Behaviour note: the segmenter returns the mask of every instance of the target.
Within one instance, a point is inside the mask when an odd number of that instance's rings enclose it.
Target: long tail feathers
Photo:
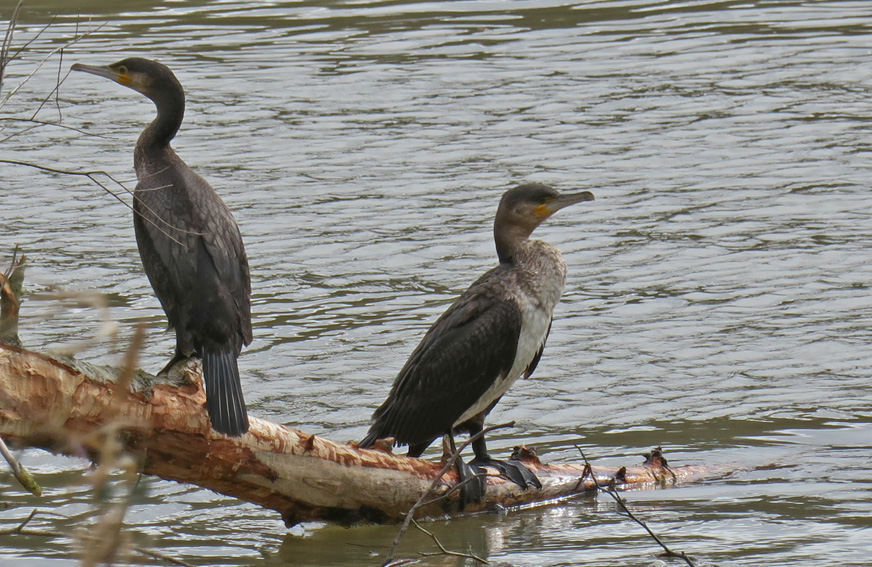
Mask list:
[[[359,447],[362,448],[368,448],[374,445],[374,444],[379,438],[379,432],[374,430],[374,428],[371,428],[366,437],[360,442]]]
[[[203,357],[203,371],[207,401],[207,409],[212,422],[212,426],[216,431],[232,437],[241,435],[248,431],[249,423],[241,386],[235,352],[204,352]]]

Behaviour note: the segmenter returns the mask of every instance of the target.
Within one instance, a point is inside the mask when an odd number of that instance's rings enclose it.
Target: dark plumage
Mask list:
[[[140,135],[134,151],[134,164],[138,181],[134,194],[134,228],[143,267],[176,335],[176,354],[162,371],[166,371],[175,363],[194,355],[202,357],[208,409],[214,430],[232,436],[243,434],[249,427],[236,360],[242,347],[252,341],[249,267],[239,230],[230,211],[207,181],[192,171],[169,146],[183,121],[185,98],[182,86],[169,68],[158,62],[140,58],[129,58],[107,66],[73,65],[72,69],[108,78],[150,98],[157,107],[157,116]]]
[[[549,331],[553,310],[563,292],[567,267],[558,249],[541,241],[528,239],[534,229],[551,214],[569,205],[595,198],[589,191],[563,196],[542,184],[525,184],[503,194],[494,222],[494,236],[500,263],[473,283],[431,327],[399,373],[387,399],[374,413],[374,422],[360,446],[366,449],[382,438],[393,437],[397,444],[409,444],[409,456],[418,457],[437,437],[466,431],[473,435],[482,430],[485,417],[517,378],[530,376],[538,363]],[[483,437],[473,443],[476,459],[473,463],[507,465],[489,458]],[[532,482],[522,471],[518,475],[508,471],[512,480]]]

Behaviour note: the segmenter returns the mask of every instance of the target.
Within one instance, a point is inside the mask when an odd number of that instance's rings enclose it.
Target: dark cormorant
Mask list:
[[[564,195],[543,184],[524,184],[507,191],[500,201],[494,224],[494,236],[500,263],[472,284],[431,327],[399,373],[387,399],[374,413],[374,423],[359,447],[371,447],[378,439],[394,437],[396,444],[409,444],[408,456],[417,457],[438,437],[444,435],[453,450],[453,434],[466,431],[472,436],[482,431],[485,418],[502,396],[520,376],[529,377],[537,366],[550,330],[553,311],[564,290],[566,266],[559,249],[542,241],[528,239],[535,228],[556,211],[573,204],[595,199],[589,191]],[[492,465],[521,486],[540,485],[534,474],[517,462],[508,463],[491,459],[483,436],[473,443],[475,459],[470,465]],[[479,500],[485,484],[481,482],[464,495],[464,500]],[[476,471],[460,463],[459,470],[463,480]]]
[[[252,340],[249,267],[239,230],[230,211],[207,181],[192,171],[169,145],[182,124],[185,99],[183,88],[170,69],[161,63],[141,58],[129,58],[107,66],[72,65],[72,69],[111,79],[148,97],[157,107],[157,116],[143,131],[135,145],[134,164],[138,181],[133,195],[134,225],[139,252],[147,276],[176,334],[176,354],[161,372],[165,372],[177,362],[193,355],[202,357],[208,412],[215,430],[230,436],[243,435],[249,427],[236,360],[243,346]]]

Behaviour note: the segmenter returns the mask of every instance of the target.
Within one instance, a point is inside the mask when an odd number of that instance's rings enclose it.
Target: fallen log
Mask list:
[[[140,457],[142,473],[193,484],[276,510],[288,525],[315,520],[351,523],[359,520],[386,522],[401,520],[442,469],[439,463],[391,454],[386,447],[360,451],[354,443],[342,444],[259,418],[252,418],[250,433],[232,439],[212,431],[204,406],[205,398],[197,361],[161,378],[139,371],[119,385],[120,370],[62,357],[52,357],[14,346],[0,344],[0,436],[17,445],[43,448],[54,452],[98,459],[106,435],[120,436],[126,450]],[[531,451],[520,451],[521,460],[537,474],[543,487],[523,489],[489,470],[484,501],[464,507],[463,513],[553,501],[596,489],[595,481],[582,465],[541,463]],[[619,470],[594,467],[592,472],[603,484],[618,475],[619,484],[650,487],[713,475],[711,468],[689,466],[663,467],[656,461],[649,466],[623,467]],[[417,518],[461,514],[456,472],[450,470],[441,480],[433,496],[446,495],[416,509]]]

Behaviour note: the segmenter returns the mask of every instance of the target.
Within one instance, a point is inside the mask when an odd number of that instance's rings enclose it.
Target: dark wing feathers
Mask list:
[[[252,337],[250,318],[250,278],[248,262],[240,232],[231,212],[206,181],[187,168],[185,175],[187,187],[198,186],[201,199],[208,200],[208,206],[195,206],[197,217],[197,226],[205,226],[206,230],[200,235],[220,281],[224,292],[232,303],[236,312],[240,314],[244,344],[250,344]]]
[[[553,320],[553,316],[552,319],[549,323],[548,329],[546,330],[545,337],[542,344],[537,352],[529,364],[523,376],[525,380],[532,375],[536,368],[539,362],[544,351],[544,348],[547,341],[547,337],[549,336]]]
[[[374,414],[375,423],[361,446],[370,446],[377,438],[394,437],[402,444],[428,443],[448,431],[457,419],[478,400],[499,377],[508,373],[514,361],[521,324],[521,313],[515,302],[501,298],[489,277],[494,273],[489,272],[458,299],[429,330],[398,375],[388,399]]]
[[[249,268],[240,233],[231,212],[206,181],[192,171],[179,159],[174,163],[140,181],[136,189],[134,201],[134,226],[144,268],[172,327],[176,329],[180,348],[188,354],[207,338],[199,335],[220,336],[227,347],[237,351],[242,343],[248,344],[251,340]],[[223,317],[200,317],[201,321],[192,321],[194,313],[216,310]],[[229,324],[227,330],[208,328],[215,320]],[[210,298],[210,305],[201,304],[205,298]]]

